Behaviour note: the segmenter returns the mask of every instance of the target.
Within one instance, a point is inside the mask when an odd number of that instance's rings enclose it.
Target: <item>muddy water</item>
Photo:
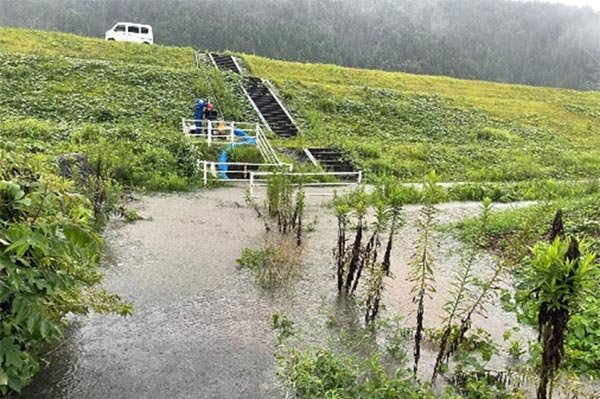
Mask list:
[[[51,363],[24,393],[23,398],[58,399],[155,398],[281,398],[285,395],[275,378],[276,365],[273,359],[274,339],[267,320],[275,311],[283,311],[307,331],[322,325],[335,310],[335,283],[333,275],[331,251],[336,239],[336,227],[332,212],[319,206],[322,198],[310,197],[307,219],[317,218],[317,230],[308,237],[300,278],[289,290],[268,294],[259,290],[249,274],[236,268],[235,261],[245,247],[259,245],[263,236],[263,226],[244,204],[244,191],[235,187],[191,194],[147,197],[139,205],[140,214],[153,219],[132,224],[113,224],[106,234],[107,252],[105,259],[106,287],[136,305],[134,315],[128,318],[94,315],[76,318],[64,342],[48,356]],[[399,235],[393,260],[395,279],[389,281],[384,295],[388,314],[404,314],[409,326],[411,304],[408,285],[404,279],[406,263],[412,253],[416,232],[413,227],[419,207],[407,207],[407,226]],[[436,325],[448,280],[459,259],[456,255],[447,255],[457,244],[445,236],[437,254],[445,260],[438,274],[438,293],[427,305],[428,325]],[[515,321],[497,307],[491,307],[489,320],[476,320],[497,338]],[[440,221],[451,222],[479,213],[478,204],[446,204],[441,206]],[[483,258],[482,267],[491,260]]]

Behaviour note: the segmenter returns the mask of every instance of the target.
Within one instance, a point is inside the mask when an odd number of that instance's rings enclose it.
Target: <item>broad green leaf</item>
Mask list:
[[[9,384],[8,383],[8,376],[2,367],[0,365],[0,386]]]

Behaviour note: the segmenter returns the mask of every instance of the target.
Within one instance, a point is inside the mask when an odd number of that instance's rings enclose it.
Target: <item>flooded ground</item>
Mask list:
[[[244,247],[260,245],[264,232],[262,224],[244,203],[244,190],[239,188],[224,188],[190,194],[146,197],[138,205],[141,215],[152,219],[129,224],[113,223],[106,233],[106,287],[136,305],[134,315],[126,319],[115,316],[78,316],[63,343],[47,356],[52,364],[41,373],[21,397],[34,399],[177,398],[282,398],[286,396],[275,378],[274,335],[269,326],[269,317],[278,310],[286,313],[306,331],[318,331],[335,308],[336,301],[332,249],[336,242],[336,224],[331,210],[320,207],[324,197],[308,197],[307,221],[317,218],[317,228],[307,240],[300,277],[289,290],[270,294],[260,290],[247,272],[236,268],[236,261]],[[407,262],[412,254],[416,232],[414,225],[419,207],[411,206],[406,209],[406,226],[399,234],[393,259],[393,272],[397,278],[388,281],[384,297],[387,315],[403,314],[409,326],[412,318],[409,286],[405,279]],[[431,326],[437,325],[451,272],[458,266],[459,257],[447,253],[459,245],[449,237],[443,236],[438,251],[438,294],[426,304],[426,323]],[[492,305],[488,320],[478,319],[474,324],[484,326],[498,341],[504,331],[515,323],[514,317]],[[440,221],[447,224],[479,213],[479,205],[473,203],[441,204]],[[483,258],[481,268],[493,260]]]

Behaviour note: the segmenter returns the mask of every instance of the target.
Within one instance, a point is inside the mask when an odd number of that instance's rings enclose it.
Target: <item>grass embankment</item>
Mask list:
[[[1,28],[0,36],[0,151],[29,156],[33,154],[50,159],[57,155],[70,152],[84,152],[95,161],[101,160],[108,173],[124,185],[142,187],[153,190],[186,189],[198,184],[192,162],[209,149],[189,145],[182,136],[180,129],[181,118],[193,116],[194,99],[198,97],[210,97],[216,92],[223,108],[230,119],[242,119],[245,107],[235,92],[236,85],[212,68],[201,66],[200,72],[195,69],[192,49],[107,42],[64,34]]]
[[[306,64],[277,61],[250,55],[243,57],[252,73],[275,82],[305,134],[294,141],[297,146],[320,145],[337,145],[346,149],[366,172],[392,174],[406,181],[418,180],[434,168],[443,181],[520,181],[532,179],[577,179],[596,178],[600,169],[600,93],[523,86],[347,68],[329,65]]]

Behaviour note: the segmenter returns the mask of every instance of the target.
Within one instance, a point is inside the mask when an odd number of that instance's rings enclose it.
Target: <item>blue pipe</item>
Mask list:
[[[236,128],[234,131],[235,136],[242,137],[242,141],[229,144],[221,153],[219,157],[219,165],[218,167],[220,179],[224,180],[228,179],[227,175],[228,167],[225,163],[228,161],[229,157],[228,155],[229,151],[237,146],[246,145],[256,145],[256,138],[249,136],[246,131]]]

